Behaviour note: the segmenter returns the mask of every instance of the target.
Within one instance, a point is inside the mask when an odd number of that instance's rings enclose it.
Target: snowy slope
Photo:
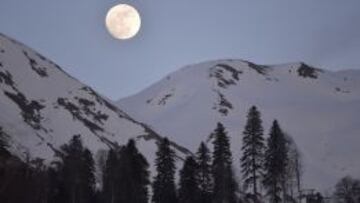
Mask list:
[[[92,89],[67,74],[58,66],[24,45],[0,34],[0,125],[8,136],[9,151],[23,159],[43,159],[46,164],[53,160],[55,151],[75,134],[81,134],[84,145],[90,149],[95,156],[101,150],[117,144],[125,144],[129,138],[136,138],[141,151],[145,153],[150,163],[154,159],[155,145],[160,136],[145,125],[134,120]],[[179,156],[184,156],[185,149],[174,145]]]
[[[360,177],[360,160],[358,155],[360,140],[360,71],[353,70],[334,72],[313,68],[303,63],[263,66],[240,60],[218,60],[187,66],[169,75],[155,84],[135,95],[118,101],[118,106],[126,111],[135,118],[152,126],[156,131],[193,151],[197,149],[200,142],[208,140],[209,134],[215,127],[216,122],[221,121],[230,133],[236,168],[239,166],[238,159],[240,157],[241,137],[248,109],[253,105],[257,105],[262,113],[266,137],[273,119],[278,119],[283,129],[292,136],[302,152],[305,166],[304,182],[306,188],[317,188],[321,190],[326,190],[334,185],[338,178],[346,174]]]

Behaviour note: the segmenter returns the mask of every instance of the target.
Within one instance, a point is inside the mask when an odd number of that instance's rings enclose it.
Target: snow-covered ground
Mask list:
[[[135,95],[117,102],[118,108],[105,98],[87,86],[70,76],[55,64],[26,46],[0,34],[0,125],[9,136],[10,151],[24,159],[42,158],[47,164],[53,160],[54,152],[75,134],[81,134],[85,144],[95,155],[100,150],[116,143],[123,144],[130,138],[135,138],[141,151],[144,153],[151,165],[155,156],[156,146],[155,142],[160,135],[169,137],[176,145],[177,154],[182,157],[186,154],[188,149],[194,152],[201,141],[207,141],[210,133],[219,121],[223,123],[230,134],[235,164],[238,172],[242,133],[247,111],[252,105],[257,105],[262,113],[266,135],[273,119],[278,119],[283,129],[293,137],[302,152],[305,166],[304,183],[306,188],[317,188],[324,191],[332,187],[341,176],[348,174],[356,177],[360,177],[360,161],[358,157],[360,140],[360,70],[350,70],[334,72],[314,68],[302,63],[298,63],[268,66],[261,66],[241,60],[219,60],[191,65],[169,75],[154,85]]]
[[[206,141],[218,122],[223,122],[230,135],[235,164],[238,172],[242,133],[248,109],[253,105],[257,105],[262,114],[266,136],[273,120],[278,119],[283,130],[293,137],[302,152],[305,167],[304,178],[304,188],[317,188],[324,192],[332,187],[339,178],[347,174],[360,177],[360,161],[359,157],[360,147],[360,70],[351,70],[335,72],[313,68],[303,63],[263,66],[240,60],[218,60],[187,66],[173,73],[146,89],[135,95],[119,100],[117,104],[137,120],[147,123],[163,136],[168,136],[177,143],[195,151],[201,141]]]
[[[81,134],[84,145],[90,149],[96,155],[101,150],[117,144],[125,144],[130,137],[136,139],[140,149],[152,164],[156,148],[156,141],[160,136],[144,124],[138,122],[119,109],[106,99],[87,86],[70,76],[54,63],[22,44],[0,34],[0,126],[5,133],[9,135],[9,150],[16,155],[25,160],[38,158],[43,159],[46,164],[50,163],[54,157],[54,151],[67,142],[74,134]],[[176,149],[179,156],[184,156],[183,152]]]

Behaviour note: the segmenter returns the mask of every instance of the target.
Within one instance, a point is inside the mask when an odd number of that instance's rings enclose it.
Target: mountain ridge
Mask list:
[[[263,116],[266,137],[272,120],[278,119],[284,130],[291,135],[298,144],[304,155],[306,167],[305,177],[306,187],[328,189],[335,183],[336,178],[347,173],[357,175],[360,164],[351,152],[360,141],[359,116],[355,113],[360,107],[360,71],[330,71],[313,67],[302,62],[277,65],[260,65],[242,60],[224,60],[213,60],[186,66],[170,74],[142,91],[129,97],[121,99],[117,102],[118,106],[137,119],[149,124],[158,132],[164,136],[168,136],[178,143],[187,147],[192,151],[196,150],[198,142],[208,140],[208,136],[215,126],[216,122],[221,122],[227,127],[232,141],[234,157],[240,157],[241,137],[247,111],[252,105],[257,105]],[[342,146],[336,147],[336,143],[345,143],[349,145],[348,149],[342,149]],[[342,140],[336,135],[342,129],[346,135]],[[237,171],[240,164],[236,163]],[[239,179],[241,174],[237,173]],[[351,124],[346,124],[346,120]]]
[[[66,144],[73,135],[80,134],[85,146],[90,149],[95,157],[105,149],[125,144],[129,139],[136,139],[140,149],[147,157],[152,168],[152,160],[155,156],[156,144],[162,137],[143,122],[136,121],[124,111],[115,106],[111,101],[98,93],[92,88],[86,85],[66,72],[52,61],[23,44],[5,35],[0,33],[0,107],[2,111],[0,118],[0,126],[6,135],[10,152],[23,160],[34,159],[42,160],[45,164],[50,163],[54,160],[54,155],[61,145]],[[177,153],[178,157],[181,158],[190,153],[186,148],[172,142],[173,147]]]

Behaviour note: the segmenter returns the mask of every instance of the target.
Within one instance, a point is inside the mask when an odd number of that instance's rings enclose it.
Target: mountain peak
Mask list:
[[[2,112],[0,116],[0,126],[3,132],[8,135],[8,150],[14,155],[24,160],[29,159],[37,159],[42,160],[46,163],[53,161],[55,153],[59,150],[60,146],[68,142],[72,136],[80,134],[85,146],[90,149],[93,154],[97,154],[103,150],[124,144],[130,139],[136,140],[142,152],[151,160],[155,156],[156,144],[162,137],[145,124],[134,119],[125,112],[113,104],[90,87],[73,78],[61,69],[58,65],[26,46],[0,33],[0,101]],[[190,153],[184,146],[171,142],[178,156],[182,157]]]
[[[209,135],[217,122],[222,122],[227,129],[231,138],[233,152],[239,157],[241,145],[241,138],[247,112],[251,106],[256,105],[261,112],[264,123],[264,129],[269,129],[272,121],[276,118],[285,130],[295,141],[304,155],[305,169],[305,183],[308,187],[324,189],[333,184],[343,175],[348,174],[359,175],[360,163],[352,151],[358,147],[356,143],[360,143],[359,131],[357,122],[360,118],[353,110],[360,109],[360,77],[354,77],[354,73],[340,72],[333,72],[319,69],[302,62],[278,65],[261,65],[243,60],[231,60],[227,59],[204,62],[186,66],[135,95],[118,101],[118,106],[124,109],[137,119],[150,124],[162,134],[171,138],[176,142],[194,151],[200,142],[209,140]],[[339,147],[338,143],[346,143],[346,149]],[[336,132],[346,132],[341,136]]]

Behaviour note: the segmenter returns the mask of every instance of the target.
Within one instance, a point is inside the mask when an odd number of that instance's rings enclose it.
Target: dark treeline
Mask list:
[[[237,178],[234,169],[230,143],[226,128],[219,122],[210,136],[212,143],[211,150],[204,142],[200,143],[198,150],[196,154],[186,157],[179,172],[178,182],[176,178],[176,167],[177,157],[168,139],[164,138],[158,141],[158,147],[154,164],[156,171],[153,178],[150,182],[149,164],[143,155],[138,151],[135,141],[131,139],[126,145],[114,147],[106,152],[104,162],[95,170],[95,165],[92,153],[84,146],[80,135],[74,135],[68,143],[64,144],[56,154],[55,161],[49,166],[43,165],[41,160],[24,161],[12,156],[8,149],[8,136],[0,128],[0,203],[7,203],[145,203],[149,202],[158,203],[281,203],[299,203],[305,201],[309,203],[323,203],[327,199],[317,192],[305,192],[301,187],[302,166],[300,153],[293,139],[283,131],[278,121],[274,120],[268,134],[265,139],[260,111],[254,106],[249,109],[246,122],[242,136],[241,157],[235,157],[240,160],[241,179]],[[343,178],[336,184],[333,199],[340,203],[360,203],[360,181],[347,176]],[[96,171],[101,170],[101,180],[96,180],[95,175]]]

